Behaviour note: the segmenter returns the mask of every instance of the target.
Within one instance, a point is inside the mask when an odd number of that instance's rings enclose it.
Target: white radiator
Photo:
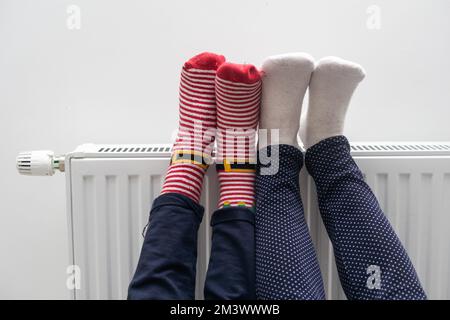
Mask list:
[[[65,156],[55,158],[51,152],[40,153],[38,161],[49,159],[48,168],[40,171],[33,166],[32,153],[23,153],[18,158],[18,169],[25,174],[39,173],[52,174],[55,168],[65,169],[66,175],[67,202],[70,242],[70,264],[77,265],[81,272],[81,287],[72,291],[73,299],[126,299],[127,288],[136,266],[143,240],[142,231],[147,222],[152,199],[158,196],[171,151],[169,145],[101,145],[85,144]],[[373,189],[383,209],[406,248],[430,299],[450,299],[450,143],[352,143],[352,153],[365,176],[368,183]],[[318,254],[328,299],[345,299],[338,279],[331,246],[318,212],[313,181],[303,169],[300,178],[305,213]],[[202,203],[205,207],[205,216],[199,232],[199,241],[196,297],[201,299],[205,275],[209,258],[210,238],[209,218],[217,203],[217,181],[212,167],[205,180]]]

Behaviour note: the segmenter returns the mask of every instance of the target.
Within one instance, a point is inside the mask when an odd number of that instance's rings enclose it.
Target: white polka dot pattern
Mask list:
[[[279,161],[278,165],[270,166],[270,168],[278,168],[278,172],[272,172],[268,175],[260,175],[259,171],[263,165],[258,164],[258,172],[256,180],[256,209],[255,220],[256,252],[256,293],[258,299],[304,300],[319,299],[325,299],[323,283],[316,255],[304,216],[299,187],[299,173],[303,163],[303,156],[300,150],[292,146],[286,145],[267,146],[269,157],[271,152],[277,152],[273,148],[279,148],[279,157],[275,161]],[[267,166],[264,170],[271,170]]]
[[[407,254],[383,212],[370,188],[365,182],[362,174],[350,154],[350,147],[347,139],[343,136],[335,136],[321,141],[307,150],[305,157],[305,164],[316,184],[320,211],[329,236],[332,242],[341,283],[348,299],[367,299],[406,300],[427,299],[413,266]]]

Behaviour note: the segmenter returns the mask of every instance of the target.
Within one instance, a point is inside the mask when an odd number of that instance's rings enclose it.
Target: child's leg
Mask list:
[[[349,299],[426,299],[425,295],[408,256],[380,207],[370,188],[364,181],[362,174],[350,155],[350,149],[347,139],[342,135],[345,116],[351,97],[355,89],[364,76],[364,71],[357,65],[337,58],[328,58],[320,61],[312,75],[310,86],[310,100],[305,133],[302,137],[307,148],[305,160],[306,167],[316,183],[320,212],[333,245],[339,274],[344,291]]]
[[[212,236],[211,255],[208,268],[204,291],[205,299],[222,300],[250,300],[255,299],[255,251],[254,228],[254,212],[248,208],[235,206],[230,206],[216,211],[213,215],[211,221],[211,225],[213,229]]]
[[[196,270],[197,248],[197,233],[203,214],[203,207],[198,204],[208,160],[211,156],[212,146],[216,124],[216,107],[214,86],[216,70],[224,61],[224,57],[209,53],[204,53],[194,57],[185,63],[182,70],[180,86],[180,122],[177,140],[174,145],[172,159],[164,183],[161,194],[154,202],[151,212],[149,224],[136,271],[129,287],[128,299],[194,299]]]
[[[170,300],[175,299],[190,300],[195,298],[195,287],[197,252],[197,232],[203,216],[203,207],[186,196],[174,193],[161,195],[154,201],[147,230],[136,270],[128,290],[128,300]]]
[[[220,194],[219,203],[219,209],[213,214],[211,222],[213,229],[211,254],[205,287],[205,299],[255,299],[255,251],[254,228],[254,211],[255,193],[254,188],[256,159],[255,142],[256,129],[259,117],[261,86],[260,74],[254,66],[225,63],[217,70],[216,85],[217,111],[217,161],[216,168],[218,173]]]
[[[263,66],[263,91],[260,129],[267,129],[270,135],[278,129],[279,141],[265,141],[266,137],[262,133],[259,140],[260,152],[259,160],[268,153],[271,159],[269,164],[259,163],[256,185],[256,269],[257,298],[262,299],[325,299],[322,279],[316,255],[304,216],[299,187],[299,173],[303,163],[303,156],[297,145],[297,135],[303,97],[307,88],[314,65],[312,58],[305,54],[288,54],[268,58]]]

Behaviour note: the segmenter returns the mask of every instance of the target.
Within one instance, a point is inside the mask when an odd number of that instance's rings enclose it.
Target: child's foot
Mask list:
[[[216,120],[215,78],[217,69],[226,61],[223,56],[211,53],[202,53],[192,58],[184,64],[181,75],[179,113],[179,129],[177,138],[173,148],[173,153],[170,166],[169,166],[161,194],[170,193],[176,193],[184,195],[198,203],[201,195],[204,175],[210,160],[215,136]]]
[[[259,114],[261,90],[261,78],[258,70],[253,65],[243,65],[228,63],[224,63],[217,72],[216,83],[217,113],[217,142],[218,146],[217,155],[217,167],[220,189],[219,209],[225,206],[235,206],[254,207],[254,189],[256,154],[256,130],[259,119]]]

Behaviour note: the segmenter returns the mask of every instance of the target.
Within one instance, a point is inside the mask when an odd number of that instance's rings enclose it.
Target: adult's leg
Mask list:
[[[303,163],[303,156],[300,150],[293,146],[287,145],[273,145],[259,151],[270,153],[279,152],[278,165],[270,164],[279,169],[273,172],[264,165],[259,164],[256,182],[256,258],[257,294],[259,299],[306,300],[312,300],[325,299],[323,283],[315,251],[304,216],[304,212],[299,187],[299,173]],[[263,169],[267,170],[265,174],[260,174]]]
[[[345,136],[336,136],[325,139],[311,147],[307,150],[305,160],[308,171],[314,179],[317,189],[319,207],[324,223],[333,246],[340,279],[347,298],[352,299],[407,299],[425,299],[426,297],[410,259],[383,212],[370,188],[365,182],[362,174],[350,154],[350,146]]]
[[[181,74],[179,111],[180,117],[178,135],[174,145],[172,159],[165,178],[160,197],[155,200],[150,216],[149,225],[135,274],[129,288],[128,299],[194,299],[197,249],[197,232],[203,213],[203,209],[199,204],[203,181],[212,150],[212,145],[216,123],[215,79],[216,71],[225,60],[223,56],[210,53],[202,53],[192,58],[184,64]]]
[[[310,84],[310,98],[305,130],[302,137],[307,148],[305,159],[306,167],[316,183],[320,211],[329,236],[332,242],[341,283],[348,299],[426,299],[425,294],[420,284],[415,271],[406,252],[381,209],[374,195],[364,180],[362,174],[350,154],[350,148],[347,139],[342,135],[346,112],[353,93],[358,84],[364,77],[364,72],[361,67],[353,63],[336,58],[325,58],[319,62],[312,76]]]
[[[262,299],[325,299],[322,279],[316,255],[305,219],[299,188],[299,173],[303,163],[303,156],[297,145],[297,135],[303,98],[314,67],[313,58],[306,54],[295,53],[270,57],[263,63],[263,90],[260,129],[266,129],[271,138],[267,142],[265,133],[261,133],[259,142],[260,152],[259,161],[265,155],[272,160],[268,163],[264,161],[259,163],[256,181],[256,278],[257,298]],[[279,133],[279,141],[272,140],[273,133]]]

